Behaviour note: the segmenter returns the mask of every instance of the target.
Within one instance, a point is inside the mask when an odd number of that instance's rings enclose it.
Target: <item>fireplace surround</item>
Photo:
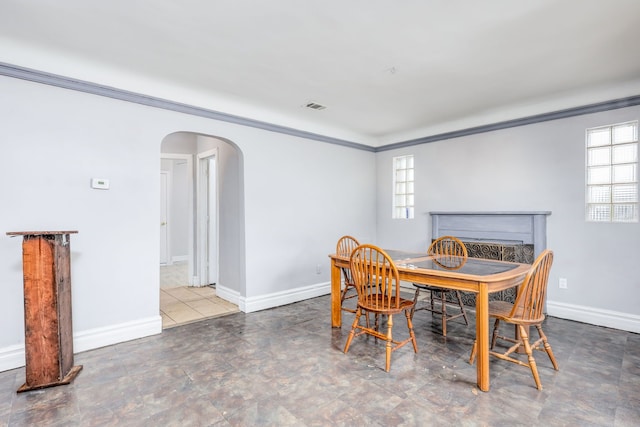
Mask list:
[[[506,211],[484,212],[447,212],[439,211],[430,213],[432,224],[432,240],[448,235],[455,236],[464,242],[470,257],[493,259],[532,264],[535,259],[546,247],[546,220],[551,211]],[[490,300],[503,300],[513,302],[515,298],[516,288],[512,288],[501,292],[490,295]],[[475,307],[475,293],[462,293],[463,303],[468,306]]]

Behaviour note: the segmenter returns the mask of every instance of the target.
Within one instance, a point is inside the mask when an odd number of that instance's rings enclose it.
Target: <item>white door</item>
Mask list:
[[[168,264],[168,228],[167,224],[168,220],[168,172],[160,172],[160,179],[161,202],[160,211],[160,264]]]

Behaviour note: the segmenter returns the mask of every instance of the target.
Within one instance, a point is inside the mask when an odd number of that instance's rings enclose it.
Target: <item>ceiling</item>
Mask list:
[[[84,0],[0,0],[0,61],[248,118],[364,144],[376,146],[640,94],[640,0],[404,0],[332,0],[314,1],[288,0],[147,0],[88,1]],[[311,102],[327,107],[321,111],[304,107]]]

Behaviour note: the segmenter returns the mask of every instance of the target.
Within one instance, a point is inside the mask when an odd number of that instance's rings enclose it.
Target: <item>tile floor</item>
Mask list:
[[[476,388],[476,369],[467,362],[473,340],[475,319],[471,311],[470,326],[450,321],[446,340],[439,334],[440,324],[427,312],[417,312],[414,320],[419,349],[417,355],[409,345],[393,353],[391,372],[384,372],[384,346],[380,341],[362,336],[355,339],[348,354],[342,352],[353,315],[345,312],[343,328],[330,328],[330,296],[324,296],[281,307],[252,313],[241,312],[168,329],[158,335],[76,354],[75,362],[85,367],[70,385],[17,394],[16,389],[25,382],[24,367],[0,373],[0,426],[407,426],[605,426],[620,427],[640,425],[640,335],[556,318],[548,318],[544,326],[561,369],[555,372],[544,354],[535,355],[544,389],[538,392],[528,369],[496,359],[491,359],[491,391],[484,393]],[[394,329],[398,338],[406,337],[406,323],[397,318]]]
[[[194,287],[188,286],[188,266],[186,262],[174,262],[173,264],[160,267],[160,312],[164,329],[240,311],[237,306],[216,296],[215,287]]]
[[[169,265],[160,265],[160,288],[172,288],[176,287],[187,286],[190,284],[189,279],[188,264],[185,260],[180,262],[175,262]]]
[[[208,318],[215,317],[232,313],[239,311],[238,306],[231,303],[216,296],[214,287],[193,287],[183,286],[172,288],[161,288],[160,293],[160,313],[162,317],[163,329],[202,320]]]

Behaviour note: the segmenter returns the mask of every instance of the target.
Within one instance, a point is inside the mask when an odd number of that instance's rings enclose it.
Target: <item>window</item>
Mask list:
[[[410,219],[414,218],[414,159],[413,155],[393,157],[393,204],[392,219]]]
[[[638,125],[638,121],[588,129],[586,130],[586,220],[594,222],[638,222]]]

